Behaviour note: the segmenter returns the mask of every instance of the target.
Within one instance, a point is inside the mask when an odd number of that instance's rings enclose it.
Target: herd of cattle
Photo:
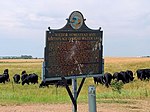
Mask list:
[[[104,76],[94,77],[94,83],[97,84],[99,83],[103,85],[104,83],[106,87],[108,87],[112,84],[111,83],[112,80],[121,81],[125,84],[126,83],[128,83],[134,80],[133,72],[130,70],[125,70],[127,71],[115,72],[114,74],[106,73],[105,72]],[[138,79],[142,81],[142,80],[146,80],[147,78],[149,81],[150,75],[150,69],[139,69],[136,71],[137,79]]]
[[[23,86],[26,82],[26,84],[33,83],[31,84],[35,83],[33,84],[38,83],[38,75],[34,73],[32,74],[27,74],[26,71],[22,71],[21,76],[19,74],[15,74],[13,77],[14,82],[18,84],[20,83],[20,78],[22,82],[22,84]],[[8,81],[10,81],[9,74],[9,70],[7,69],[5,69],[3,74],[1,75],[0,76],[0,83],[10,82]]]
[[[28,84],[34,84],[38,83],[38,75],[36,73],[28,74],[27,75],[26,71],[22,71],[21,75],[17,74],[14,75],[13,78],[14,83],[19,84],[20,84],[21,81],[22,85],[26,84],[30,85]],[[56,87],[60,86],[64,86],[64,85],[63,81],[59,80],[48,81],[44,80],[40,83],[39,88],[47,86],[45,87],[49,87],[49,85],[55,85]],[[7,69],[5,69],[3,73],[3,74],[0,75],[0,83],[4,83],[5,85],[5,82],[9,82],[10,81],[9,74],[9,70]],[[68,79],[67,82],[68,85],[72,85],[72,80],[70,79]]]
[[[107,87],[108,87],[112,84],[111,83],[112,80],[121,81],[125,84],[126,83],[128,83],[134,80],[134,75],[132,71],[131,70],[127,70],[127,71],[116,72],[112,74],[110,73],[105,73],[103,76],[93,77],[95,85],[99,83],[106,86]],[[38,75],[36,73],[28,74],[27,75],[26,71],[22,71],[21,75],[17,74],[14,75],[13,78],[14,83],[19,84],[20,84],[20,80],[21,81],[22,85],[26,84],[30,85],[28,84],[33,84],[38,83]],[[136,71],[137,79],[144,80],[149,79],[150,77],[150,69],[139,69]],[[56,87],[60,86],[64,86],[64,85],[63,81],[59,80],[55,80],[51,81],[44,80],[40,83],[39,87],[41,88],[42,87],[48,87],[50,85],[55,85]],[[3,74],[0,75],[0,83],[2,83],[9,82],[10,81],[9,74],[9,70],[7,69],[5,69],[3,73]],[[72,85],[72,80],[70,79],[68,79],[67,82],[68,85]]]

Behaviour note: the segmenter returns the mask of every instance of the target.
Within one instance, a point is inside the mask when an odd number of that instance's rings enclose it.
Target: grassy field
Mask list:
[[[53,86],[48,87],[50,88],[42,88],[40,89],[38,88],[39,84],[31,85],[26,85],[22,86],[21,84],[14,84],[12,78],[15,73],[21,74],[22,71],[25,70],[29,73],[37,73],[41,78],[41,72],[42,64],[43,60],[39,59],[30,60],[26,59],[26,60],[19,59],[17,60],[0,60],[0,73],[3,73],[3,70],[7,68],[9,69],[9,71],[11,82],[5,84],[1,83],[0,84],[0,104],[3,105],[8,105],[17,104],[17,105],[21,104],[32,103],[32,104],[37,103],[41,104],[50,103],[67,103],[71,102],[71,101],[67,93],[65,88],[62,87],[56,88]],[[120,99],[149,99],[150,97],[150,82],[148,81],[141,81],[136,78],[133,82],[124,85],[122,91],[121,89],[121,94],[120,94],[116,92],[112,91],[112,88],[107,88],[101,85],[95,85],[96,87],[96,93],[97,102],[111,102],[109,103],[117,102],[119,98]],[[116,58],[108,57],[106,58],[105,59],[105,72],[109,72],[112,73],[123,70],[131,70],[135,73],[136,70],[140,68],[150,68],[150,58]],[[88,102],[88,86],[90,85],[94,85],[93,78],[87,78],[79,96],[78,102]],[[126,102],[122,100],[118,102],[121,103],[126,103]],[[81,79],[78,79],[78,83],[80,83]],[[41,79],[39,79],[39,82],[41,82]]]

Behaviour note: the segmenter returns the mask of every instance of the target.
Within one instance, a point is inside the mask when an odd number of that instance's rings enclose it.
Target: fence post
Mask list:
[[[97,112],[96,109],[96,90],[94,86],[95,85],[90,85],[88,88],[88,100],[89,108],[89,112]]]

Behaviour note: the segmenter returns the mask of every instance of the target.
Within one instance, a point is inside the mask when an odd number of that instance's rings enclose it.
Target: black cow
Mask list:
[[[25,83],[29,85],[29,83],[33,84],[38,83],[38,75],[34,73],[32,74],[30,74],[27,76],[26,77],[22,82],[22,85],[26,84]]]
[[[150,78],[150,69],[141,69],[142,73],[140,77],[141,80],[145,79],[143,80],[148,79]]]
[[[4,83],[5,85],[6,77],[4,75],[0,75],[0,83]]]
[[[109,73],[105,73],[104,76],[104,82],[106,87],[107,87],[108,89],[109,85],[111,85],[111,81],[113,78],[113,76]]]
[[[97,77],[93,77],[95,85],[96,84],[98,84],[99,83],[103,85],[104,83],[104,77],[103,76],[99,76]]]
[[[126,74],[127,72],[132,78],[133,76],[133,72],[130,70],[126,70]]]
[[[0,83],[10,82],[8,81],[10,81],[9,76],[8,69],[5,69],[3,73],[3,74],[0,75]]]
[[[121,80],[124,84],[126,83],[130,83],[128,82],[133,81],[134,77],[133,76],[133,72],[130,70],[126,70],[128,71],[115,72],[113,75],[113,79],[117,79],[117,81]]]
[[[137,71],[136,69],[137,78],[140,79],[142,72],[141,68],[140,70],[139,68]]]
[[[39,88],[45,87],[49,87],[49,85],[54,85],[59,81],[57,80],[44,80],[40,83]]]
[[[5,78],[5,79],[8,83],[10,80],[9,75],[8,71],[9,73],[8,69],[5,69],[3,74]]]
[[[27,76],[28,78],[28,74],[25,74],[21,75],[21,81],[23,82],[26,78]]]
[[[126,78],[128,81],[129,82],[134,80],[133,73],[131,70],[127,70],[126,73]]]
[[[147,80],[148,79],[150,78],[150,69],[145,69],[144,72],[146,76]]]
[[[143,70],[144,71],[143,69],[139,69],[135,72],[137,73],[137,78],[141,80],[145,79],[144,80],[146,79],[146,75],[145,77]]]
[[[129,75],[127,75],[127,74],[125,71],[121,71],[120,74],[123,78],[124,79],[124,83],[129,83]]]
[[[125,74],[122,72],[115,72],[113,75],[113,79],[116,79],[117,81],[121,80],[125,85],[126,81]]]
[[[17,84],[21,83],[19,82],[20,80],[20,75],[19,74],[15,74],[13,77],[15,83]]]
[[[150,77],[150,69],[139,69],[135,72],[137,73],[137,78],[141,80],[145,80],[146,78],[149,79]]]

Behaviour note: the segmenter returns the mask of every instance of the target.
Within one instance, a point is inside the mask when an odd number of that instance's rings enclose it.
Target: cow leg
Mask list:
[[[5,84],[5,81],[2,82]]]

